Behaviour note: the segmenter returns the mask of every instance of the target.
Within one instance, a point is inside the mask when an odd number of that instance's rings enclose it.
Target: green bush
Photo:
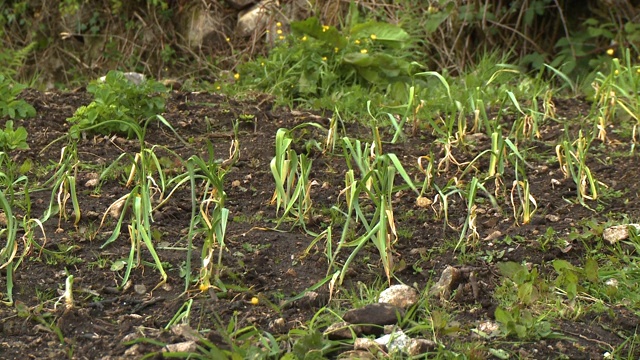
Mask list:
[[[260,58],[241,65],[238,77],[241,85],[268,92],[285,99],[303,99],[310,100],[338,96],[337,93],[355,91],[376,87],[384,89],[388,86],[397,83],[406,83],[411,81],[411,65],[406,59],[408,53],[409,35],[401,27],[387,23],[374,21],[359,23],[341,31],[332,26],[324,25],[314,16],[305,20],[291,23],[291,35],[287,36],[283,35],[282,25],[277,23],[276,45],[265,58]]]
[[[77,109],[73,117],[67,119],[72,125],[70,132],[72,137],[78,138],[81,131],[90,131],[105,134],[118,134],[130,137],[134,135],[132,123],[137,125],[150,118],[163,112],[165,107],[165,99],[163,95],[168,91],[165,86],[155,80],[146,80],[137,85],[127,79],[122,72],[110,71],[103,81],[95,81],[87,87],[87,92],[93,94],[94,101]]]

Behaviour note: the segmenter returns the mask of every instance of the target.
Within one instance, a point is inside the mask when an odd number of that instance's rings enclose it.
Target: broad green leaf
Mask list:
[[[502,262],[497,264],[499,270],[502,275],[511,279],[513,279],[518,272],[522,270],[523,266],[520,264],[515,262],[509,261],[507,262]]]
[[[316,17],[311,17],[302,21],[295,21],[290,24],[292,31],[301,34],[305,34],[324,42],[335,48],[343,49],[347,45],[347,41],[334,26],[323,26]]]
[[[385,45],[393,47],[402,47],[410,38],[409,34],[400,27],[392,24],[381,22],[369,22],[365,23],[359,24],[353,26],[350,32],[351,39],[375,38],[374,41],[383,43]]]

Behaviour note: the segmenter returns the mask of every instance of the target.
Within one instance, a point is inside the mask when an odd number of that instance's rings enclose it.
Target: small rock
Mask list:
[[[407,352],[412,339],[405,334],[402,330],[397,330],[396,332],[382,336],[374,341],[380,345],[386,346],[391,353],[396,352]]]
[[[560,217],[556,215],[550,214],[549,214],[545,216],[545,219],[550,222],[555,223],[553,222],[558,222],[560,219]]]
[[[285,331],[286,329],[286,322],[284,318],[278,318],[269,323],[269,329],[271,333],[281,333]]]
[[[117,219],[120,217],[123,207],[126,201],[126,197],[124,197],[117,200],[109,207],[108,211],[112,218]]]
[[[411,356],[416,356],[432,351],[436,350],[437,344],[433,341],[425,339],[419,339],[411,339],[407,348],[407,353]]]
[[[450,296],[452,291],[456,289],[461,280],[462,276],[461,272],[456,268],[451,266],[447,266],[444,270],[440,278],[437,283],[433,285],[429,291],[429,294],[433,296],[438,296],[442,299],[448,299]]]
[[[146,286],[143,284],[138,284],[134,285],[134,291],[138,294],[142,295],[146,293]]]
[[[135,85],[139,85],[146,80],[146,78],[144,74],[137,73],[135,72],[127,72],[123,73],[124,78],[128,80],[130,82]],[[97,80],[100,82],[104,82],[106,80],[106,76],[103,76]]]
[[[189,341],[200,341],[202,338],[197,331],[192,328],[187,324],[178,324],[171,327],[171,331],[174,335],[179,336]]]
[[[418,291],[410,286],[404,285],[393,285],[381,292],[379,299],[379,303],[387,303],[401,308],[406,309],[414,305],[418,301],[419,295]]]
[[[367,351],[361,350],[350,350],[352,351],[347,351],[342,353],[338,355],[337,359],[342,360],[375,360],[376,358],[374,355]]]
[[[349,340],[354,339],[354,334],[357,338],[361,333],[361,327],[357,325],[352,325],[348,322],[342,321],[343,322],[338,322],[331,325],[322,333],[326,336],[331,340]]]
[[[498,230],[496,230],[494,231],[483,239],[485,241],[492,241],[502,236],[502,233]]]
[[[608,228],[603,231],[603,238],[612,245],[616,243],[629,237],[629,232],[628,227],[634,227],[636,231],[640,231],[640,224],[629,224],[627,225],[620,225],[612,226]]]
[[[381,345],[380,345],[375,341],[369,338],[357,338],[354,342],[354,350],[365,350],[371,352],[376,352],[384,349],[381,349]]]
[[[353,324],[367,324],[383,326],[383,325],[396,324],[399,318],[405,314],[403,309],[393,305],[384,303],[378,303],[376,304],[370,304],[358,309],[353,309],[346,312],[343,317],[343,320]]]
[[[141,355],[140,348],[140,344],[136,344],[128,348],[124,353],[124,355],[128,357],[133,357],[137,358]]]
[[[84,186],[90,188],[94,188],[98,185],[99,181],[99,179],[90,179],[85,182]]]
[[[6,226],[7,224],[7,218],[5,213],[4,212],[0,212],[0,226]]]
[[[485,321],[478,324],[477,329],[479,331],[487,335],[488,336],[493,336],[498,335],[499,331],[500,331],[500,327],[498,323],[491,321]]]
[[[185,342],[178,343],[172,344],[168,344],[164,347],[162,351],[165,352],[186,352],[188,353],[195,352],[197,348],[196,342],[194,341],[187,341]]]
[[[432,203],[433,202],[429,199],[425,197],[419,196],[416,200],[416,206],[423,208],[425,208],[431,205]]]
[[[263,0],[249,9],[240,13],[238,17],[236,28],[236,32],[239,36],[244,37],[248,36],[259,30],[266,28],[271,16],[273,9],[277,6],[277,2],[270,0]]]

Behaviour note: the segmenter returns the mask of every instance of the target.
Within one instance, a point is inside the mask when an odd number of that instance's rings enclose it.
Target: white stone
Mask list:
[[[236,32],[239,36],[246,37],[261,29],[266,29],[270,19],[271,15],[273,9],[279,6],[279,2],[276,0],[263,0],[249,9],[240,13],[238,17],[236,28]]]
[[[618,225],[612,226],[608,228],[603,231],[603,238],[612,245],[616,243],[629,237],[629,233],[628,229],[630,226],[635,227],[636,231],[640,231],[640,224],[629,224],[627,225]]]
[[[195,352],[197,348],[196,342],[194,341],[188,341],[179,343],[172,344],[168,344],[163,348],[163,352]]]
[[[405,285],[393,285],[381,292],[379,299],[379,303],[388,303],[401,308],[406,309],[418,302],[419,294],[417,290],[409,286]]]

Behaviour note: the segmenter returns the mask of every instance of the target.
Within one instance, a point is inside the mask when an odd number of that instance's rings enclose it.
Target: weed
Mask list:
[[[132,124],[138,125],[147,120],[153,118],[164,111],[165,101],[163,94],[169,91],[160,83],[153,80],[146,80],[138,85],[128,80],[122,72],[110,71],[103,81],[95,81],[87,87],[87,91],[93,95],[94,99],[89,105],[78,108],[72,118],[66,119],[71,125],[70,134],[73,139],[78,139],[82,132],[91,131],[95,133],[110,134],[122,134],[131,137],[136,135],[135,129]]]
[[[8,117],[11,119],[21,119],[35,116],[36,112],[34,107],[23,100],[16,97],[27,87],[21,84],[15,83],[8,78],[1,74],[0,75],[0,117],[3,118]],[[8,144],[7,141],[12,141],[14,138],[2,139],[5,136],[0,136],[0,144],[3,149]],[[6,142],[3,144],[2,140]]]

